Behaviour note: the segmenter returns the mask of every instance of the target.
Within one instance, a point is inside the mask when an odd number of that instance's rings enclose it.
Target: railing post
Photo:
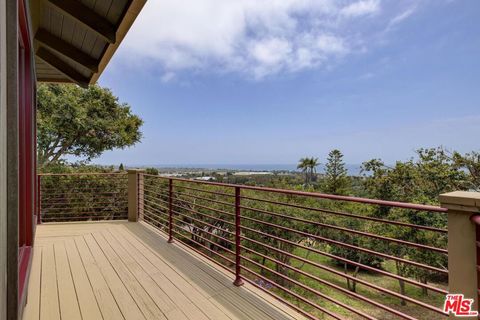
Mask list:
[[[449,294],[463,294],[465,298],[474,299],[472,306],[473,311],[478,311],[478,291],[477,250],[477,243],[476,226],[470,218],[474,215],[480,213],[480,193],[476,192],[469,192],[458,191],[440,195],[441,206],[448,209],[448,259],[449,281]],[[470,317],[462,317],[462,319],[478,319],[477,315]],[[457,319],[454,315],[450,313],[450,319]]]
[[[241,214],[240,201],[241,189],[238,185],[235,188],[235,277],[234,286],[242,286],[244,283],[241,277],[241,237],[240,239],[241,233]]]
[[[142,182],[143,174],[144,170],[138,169],[129,169],[128,172],[128,221],[133,222],[137,222],[139,217],[140,212],[143,212],[143,187]]]
[[[172,206],[173,200],[173,179],[170,178],[169,181],[169,192],[168,211],[169,216],[168,235],[169,233],[168,243],[172,243],[173,241],[173,231],[172,233],[173,227],[173,210]]]

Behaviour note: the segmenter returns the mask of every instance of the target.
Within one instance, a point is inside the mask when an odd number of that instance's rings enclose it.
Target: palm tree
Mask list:
[[[310,181],[314,182],[314,173],[315,175],[317,171],[317,167],[321,164],[318,162],[318,158],[315,158],[313,157],[308,159],[308,164],[310,171]]]
[[[298,165],[297,164],[297,169],[301,169],[301,170],[305,175],[305,184],[308,184],[309,182],[309,171],[310,165],[309,167],[310,161],[311,160],[307,157],[300,159]]]
[[[305,175],[305,184],[307,185],[314,180],[314,175],[317,171],[316,172],[316,167],[319,165],[318,158],[311,157],[311,158],[306,157],[300,159],[298,165],[297,164],[297,169],[301,169],[302,171]]]

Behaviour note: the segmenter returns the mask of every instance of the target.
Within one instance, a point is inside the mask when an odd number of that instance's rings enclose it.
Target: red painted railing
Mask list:
[[[169,234],[169,242],[180,241],[199,253],[235,274],[235,285],[249,282],[312,319],[324,318],[397,319],[436,319],[447,316],[441,308],[447,287],[447,250],[446,209],[434,206],[376,200],[307,192],[169,178],[143,174],[141,189],[143,194],[140,216],[147,223]]]
[[[39,222],[87,221],[92,220],[110,220],[127,219],[128,214],[127,173],[71,173],[69,174],[38,174],[38,187],[39,199],[38,204],[39,218]]]

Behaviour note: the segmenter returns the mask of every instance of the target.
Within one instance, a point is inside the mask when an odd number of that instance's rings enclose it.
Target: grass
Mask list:
[[[290,270],[288,277],[337,301],[381,320],[403,319],[376,306],[349,295],[309,277]],[[400,299],[364,285],[357,282],[356,290],[357,294],[383,305],[406,314],[414,318],[425,320],[435,320],[441,318],[441,315],[426,308],[410,302],[403,306]],[[319,306],[345,318],[352,319],[363,319],[363,317],[355,314],[341,306],[300,287],[292,284],[288,289],[306,298]],[[347,282],[344,277],[292,258],[289,263],[293,267],[322,280],[348,290]],[[405,292],[406,296],[441,309],[444,301],[444,295],[430,291],[425,295],[420,287],[405,282]],[[398,280],[375,272],[359,271],[357,278],[385,289],[395,292],[400,293]],[[307,257],[307,249],[296,247],[292,254],[335,270],[343,274],[345,271],[343,267],[336,264],[329,258],[311,251]],[[314,315],[320,319],[329,319],[330,317],[316,308],[301,302],[278,288],[273,287],[270,290],[283,297],[290,302]],[[394,261],[385,261],[381,264],[385,271],[395,274],[396,267]],[[244,260],[243,264],[256,273],[261,273],[261,268]],[[257,262],[262,263],[260,255],[243,253],[249,258]],[[276,264],[268,260],[264,264],[269,269],[275,270]],[[446,285],[442,283],[430,283],[428,284],[446,290]],[[241,273],[252,280],[256,280],[255,276],[245,271]],[[279,279],[267,271],[264,275],[270,279]],[[219,252],[220,254],[233,260],[233,256],[226,252]],[[225,261],[220,258],[210,254],[211,257],[225,265]],[[348,274],[352,275],[352,270],[348,270]],[[268,256],[273,256],[267,253]]]
[[[342,292],[301,274],[290,272],[289,275],[299,282],[357,310],[364,312],[379,319],[402,319],[366,302],[353,298]],[[415,318],[428,320],[439,319],[439,314],[417,305],[409,302],[402,307],[400,299],[358,283],[355,291],[360,295],[394,309],[407,314]],[[314,266],[292,259],[290,263],[294,267],[314,276],[343,288],[347,288],[346,279],[340,276]],[[305,297],[319,305],[339,315],[347,316],[351,319],[361,319],[363,318],[338,305],[297,286],[291,286],[291,290]],[[405,295],[433,306],[439,307],[443,306],[444,296],[430,291],[427,296],[422,293],[422,289],[413,285],[405,284]],[[356,277],[381,287],[399,293],[399,285],[398,280],[375,273],[361,271]],[[311,306],[301,303],[292,297],[278,289],[271,289],[296,305],[314,314],[318,317],[328,319],[326,315]],[[311,252],[307,259],[344,273],[344,269],[334,263],[327,257]],[[306,257],[307,251],[298,247],[293,253],[297,256]],[[384,263],[383,267],[390,272],[394,272],[395,268],[394,263]],[[275,271],[275,264],[268,261],[264,264]],[[259,273],[260,268],[251,264],[247,267]],[[445,288],[443,284],[429,284]],[[353,271],[349,271],[350,276]]]

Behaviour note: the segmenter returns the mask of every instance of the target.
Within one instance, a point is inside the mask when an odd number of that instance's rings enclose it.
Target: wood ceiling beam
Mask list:
[[[52,52],[47,49],[43,47],[41,47],[37,50],[36,54],[38,57],[51,66],[56,69],[74,82],[83,87],[87,87],[89,83],[89,80],[69,65],[62,60]]]
[[[98,61],[94,58],[82,51],[68,43],[62,39],[52,34],[44,29],[40,28],[35,35],[35,39],[40,42],[45,46],[76,62],[92,71],[94,73],[98,72]]]
[[[49,3],[64,13],[70,16],[90,29],[105,39],[109,43],[116,43],[116,27],[107,20],[77,0],[48,0],[48,4]]]

